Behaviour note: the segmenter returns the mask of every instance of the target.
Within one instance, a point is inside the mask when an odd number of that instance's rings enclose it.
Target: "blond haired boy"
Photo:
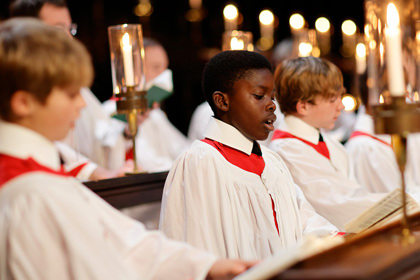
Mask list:
[[[341,143],[329,137],[324,131],[333,128],[337,119],[344,107],[341,102],[341,96],[345,91],[342,74],[339,68],[327,60],[313,57],[303,57],[295,59],[286,60],[277,67],[275,73],[275,82],[277,89],[277,98],[281,110],[285,115],[285,119],[274,133],[270,148],[279,153],[286,163],[296,183],[300,186],[309,202],[313,205],[316,211],[343,231],[344,225],[374,203],[384,197],[387,193],[371,193],[355,181],[350,178],[350,168],[348,155]]]

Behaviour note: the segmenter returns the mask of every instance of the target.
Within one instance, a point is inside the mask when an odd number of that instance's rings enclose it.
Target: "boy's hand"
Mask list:
[[[260,261],[251,261],[229,260],[219,260],[214,263],[209,272],[206,279],[209,280],[218,280],[231,279],[237,275],[245,271]]]

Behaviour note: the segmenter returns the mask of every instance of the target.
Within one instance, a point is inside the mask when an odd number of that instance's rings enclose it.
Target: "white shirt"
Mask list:
[[[360,184],[365,187],[371,192],[387,192],[401,186],[401,176],[393,149],[391,145],[391,135],[380,135],[374,134],[374,125],[372,117],[362,112],[359,112],[357,118],[354,130],[368,135],[361,135],[351,138],[346,142],[345,147],[349,155],[352,165],[353,175]]]
[[[197,247],[205,249],[221,257],[247,259],[261,259],[270,256],[277,251],[294,244],[301,238],[303,231],[323,235],[336,233],[336,228],[316,214],[294,183],[287,168],[278,155],[265,147],[261,146],[265,167],[261,175],[246,171],[232,164],[217,150],[209,144],[196,140],[189,149],[176,160],[166,180],[162,202],[160,227],[166,235],[172,238],[185,241]],[[221,121],[212,118],[205,136],[211,139],[250,155],[254,143],[246,138],[235,128]],[[278,234],[275,224],[271,198],[274,202],[279,230]]]
[[[327,134],[323,133],[322,135],[329,151],[330,159],[320,154],[312,147],[298,139],[294,138],[273,139],[269,147],[278,153],[285,162],[291,173],[296,184],[300,186],[307,199],[312,205],[317,212],[323,216],[340,229],[344,230],[344,225],[374,203],[378,201],[386,195],[385,193],[371,193],[365,188],[350,178],[350,169],[348,156],[342,144],[330,138]],[[319,131],[298,118],[288,115],[280,125],[279,130],[284,131],[310,142],[314,144],[318,144],[319,136]]]
[[[0,252],[0,279],[38,280],[75,279],[113,279],[204,279],[215,260],[214,256],[185,244],[168,240],[159,231],[146,231],[142,224],[125,216],[105,202],[74,178],[39,171],[21,174],[0,186]],[[56,171],[60,170],[60,160],[54,144],[38,134],[23,127],[0,121],[0,153],[24,160],[31,157],[38,163]]]

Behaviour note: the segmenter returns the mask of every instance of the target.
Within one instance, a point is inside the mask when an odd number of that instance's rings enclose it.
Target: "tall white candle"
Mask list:
[[[386,58],[388,74],[388,78],[389,90],[392,96],[405,96],[405,85],[403,72],[402,51],[402,45],[401,32],[399,24],[399,17],[397,9],[393,3],[389,3],[387,9],[387,24],[385,32],[386,36]]]
[[[356,62],[356,73],[358,74],[362,74],[365,72],[366,68],[366,48],[364,43],[360,43],[356,45],[356,54],[355,58]]]
[[[269,10],[262,10],[259,16],[260,27],[260,31],[261,37],[270,38],[268,39],[273,39],[274,29],[274,17],[273,13]]]
[[[226,6],[223,11],[225,27],[225,30],[228,31],[236,30],[237,29],[238,19],[238,10],[235,5],[231,4],[230,4]]]
[[[134,86],[134,72],[133,63],[132,46],[130,43],[130,38],[128,33],[125,33],[122,38],[122,50],[124,66],[124,75],[125,73],[126,86]]]

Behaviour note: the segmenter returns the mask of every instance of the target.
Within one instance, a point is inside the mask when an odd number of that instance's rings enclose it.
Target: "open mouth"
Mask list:
[[[272,120],[268,120],[264,122],[266,127],[267,127],[268,130],[273,131],[274,129],[274,125],[275,119],[270,119]]]

